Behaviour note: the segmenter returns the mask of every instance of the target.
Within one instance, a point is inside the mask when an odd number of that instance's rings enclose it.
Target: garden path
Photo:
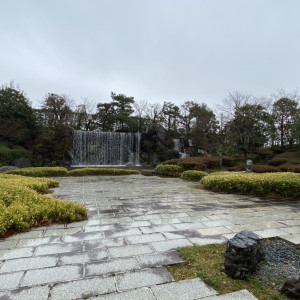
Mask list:
[[[246,196],[223,194],[191,188],[194,183],[175,178],[145,177],[140,175],[114,177],[110,176],[73,177],[55,178],[60,181],[60,187],[55,189],[54,196],[66,200],[76,200],[89,208],[89,220],[70,224],[66,228],[63,224],[38,228],[0,241],[0,299],[46,299],[105,299],[109,300],[124,299],[203,299],[212,300],[243,299],[256,299],[247,290],[221,296],[198,279],[174,282],[169,272],[162,266],[182,262],[175,249],[188,246],[215,243],[223,243],[240,231],[246,229],[253,231],[263,238],[278,236],[294,243],[300,243],[300,203],[295,201],[264,199]]]

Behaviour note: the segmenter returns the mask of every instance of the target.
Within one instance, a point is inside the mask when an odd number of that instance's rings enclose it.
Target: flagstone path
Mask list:
[[[263,238],[278,236],[296,244],[300,243],[300,201],[261,199],[254,197],[216,193],[191,188],[193,183],[176,178],[145,177],[141,175],[127,176],[69,177],[56,179],[60,181],[60,187],[55,189],[54,196],[66,200],[76,200],[89,208],[89,220],[70,224],[41,227],[0,241],[0,299],[22,300],[87,299],[105,299],[109,300],[134,299],[152,300],[185,299],[227,300],[232,299],[257,299],[246,290],[220,296],[211,288],[206,286],[199,278],[176,283],[164,266],[182,262],[175,249],[188,246],[215,243],[223,243],[240,231],[245,229],[253,231]]]

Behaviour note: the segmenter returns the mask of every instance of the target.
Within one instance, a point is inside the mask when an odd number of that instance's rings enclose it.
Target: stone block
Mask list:
[[[152,293],[149,288],[141,288],[133,290],[124,292],[107,294],[108,295],[104,295],[97,297],[93,297],[88,300],[94,300],[98,299],[105,300],[142,300],[140,299],[147,300],[155,300],[155,299]]]
[[[154,251],[152,247],[149,246],[151,245],[145,244],[134,244],[136,245],[132,245],[117,247],[109,248],[108,251],[111,258],[122,257],[126,257],[136,255],[153,253]]]
[[[247,275],[252,273],[255,271],[258,264],[264,257],[265,253],[263,249],[263,246],[257,235],[250,231],[244,230],[237,234],[233,238],[228,241],[225,256],[224,262],[225,270],[228,275],[233,278],[238,278],[243,279]]]
[[[157,242],[153,242],[152,245],[155,249],[156,251],[160,252],[164,252],[181,248],[191,246],[193,244],[186,239],[177,239],[179,240],[174,240]]]
[[[86,271],[86,276],[95,275],[113,274],[115,273],[129,271],[137,269],[141,269],[140,268],[136,260],[132,258],[124,258],[120,259],[117,259],[95,263],[87,264]]]
[[[201,297],[206,297],[218,294],[217,292],[211,288],[207,286],[198,278],[195,279],[169,283],[155,286],[151,288],[157,300],[171,300],[175,299],[186,300],[191,300],[198,299]]]
[[[100,295],[108,293],[116,292],[116,288],[114,282],[114,277],[104,277],[106,278],[98,277],[95,278],[79,280],[71,282],[59,284],[55,284],[51,292],[51,300],[60,300],[62,299],[67,300],[80,299],[88,297]]]
[[[21,284],[21,286],[32,286],[42,284],[46,284],[56,282],[62,282],[79,279],[81,278],[83,274],[82,267],[78,266],[63,266],[61,267],[57,267],[35,270],[31,270],[27,272],[26,273],[23,280]]]
[[[132,272],[129,272],[125,274],[121,274],[116,276],[116,281],[117,287],[120,291],[133,289],[141,287],[145,287],[157,284],[159,284],[173,281],[173,279],[169,272],[164,268],[153,268],[155,269],[150,269]]]
[[[10,291],[4,292],[2,296],[0,293],[0,299],[19,300],[48,300],[49,293],[50,287],[46,286],[38,286],[40,287],[26,288],[22,288]]]

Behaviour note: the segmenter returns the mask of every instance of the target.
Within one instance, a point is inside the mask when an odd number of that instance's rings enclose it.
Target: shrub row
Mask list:
[[[253,172],[256,173],[269,173],[280,172],[280,169],[272,166],[266,165],[254,165],[253,168]],[[240,166],[230,167],[226,170],[233,172],[240,171],[244,171],[246,167],[244,166],[246,165],[238,165]]]
[[[220,159],[217,155],[212,157],[191,157],[187,158],[177,159],[168,160],[162,163],[164,165],[178,165],[184,168],[184,170],[199,170],[199,171],[207,169],[215,169],[220,167]],[[244,160],[241,156],[223,156],[222,159],[222,165],[225,166],[230,167],[240,163]]]
[[[73,176],[78,176],[99,175],[121,175],[140,174],[140,172],[136,170],[121,169],[105,168],[88,168],[76,169],[69,171],[65,168],[61,167],[36,167],[32,168],[27,168],[17,169],[6,172],[6,174],[13,174],[32,177],[50,177]]]
[[[136,170],[121,169],[105,168],[85,168],[81,169],[75,169],[68,172],[69,176],[82,176],[101,175],[125,175],[140,174],[140,171]]]
[[[162,175],[171,176],[180,177],[181,172],[185,171],[184,170],[182,166],[176,165],[174,165],[160,164],[156,166],[157,172],[158,174]]]
[[[66,201],[62,201],[46,195],[41,195],[36,191],[46,191],[49,187],[58,185],[58,182],[50,179],[43,178],[39,179],[31,178],[20,178],[23,176],[7,175],[0,175],[0,236],[4,236],[8,230],[19,231],[24,231],[43,222],[53,223],[54,222],[68,222],[79,221],[87,218],[87,209],[76,202]]]
[[[189,171],[185,171],[181,174],[181,178],[185,180],[194,181],[200,181],[203,177],[208,175],[208,173],[202,171],[192,170],[187,170]]]
[[[203,188],[215,191],[224,191],[232,193],[243,193],[259,195],[277,195],[285,197],[300,198],[300,175],[298,174],[288,172],[286,173],[268,173],[260,174],[240,172],[219,175],[218,173],[204,177],[201,181]]]

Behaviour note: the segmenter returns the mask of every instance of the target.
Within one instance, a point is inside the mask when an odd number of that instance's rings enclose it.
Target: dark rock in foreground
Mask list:
[[[282,288],[281,292],[290,297],[294,299],[300,299],[300,278],[298,279],[292,279],[285,282],[283,287]]]
[[[259,262],[263,259],[265,254],[262,243],[257,235],[250,231],[244,230],[237,234],[231,239],[228,241],[225,256],[224,264],[226,273],[233,278],[243,279],[246,275],[254,273]]]

